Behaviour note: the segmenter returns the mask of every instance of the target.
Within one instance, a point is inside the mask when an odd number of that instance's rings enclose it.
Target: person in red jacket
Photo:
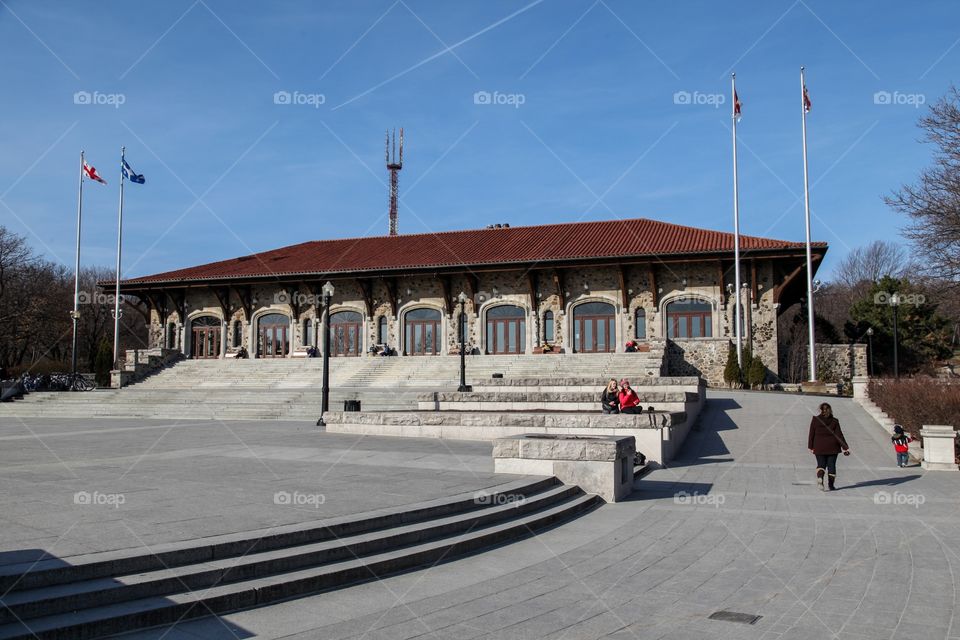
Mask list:
[[[620,413],[627,414],[636,414],[641,412],[640,401],[637,394],[630,386],[630,381],[623,378],[620,382],[619,402],[620,408]]]
[[[816,456],[817,464],[817,482],[821,490],[825,490],[824,485],[824,474],[828,476],[828,486],[831,491],[835,490],[836,468],[837,458],[841,451],[845,456],[849,454],[849,447],[845,439],[837,419],[833,416],[831,406],[827,403],[821,403],[820,408],[820,413],[812,418],[808,436],[808,449]]]
[[[907,467],[909,462],[909,443],[915,440],[910,436],[906,435],[903,428],[899,423],[894,426],[894,434],[891,439],[896,453],[898,467]]]

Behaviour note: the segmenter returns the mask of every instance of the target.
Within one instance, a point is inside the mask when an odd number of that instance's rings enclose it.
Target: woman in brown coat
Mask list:
[[[821,403],[820,408],[820,414],[813,417],[810,425],[808,439],[808,449],[816,456],[817,464],[817,482],[821,490],[825,490],[824,485],[824,474],[828,475],[828,486],[830,491],[835,490],[836,466],[837,458],[841,451],[845,455],[849,455],[849,447],[844,437],[838,421],[833,415],[831,406],[827,403]]]

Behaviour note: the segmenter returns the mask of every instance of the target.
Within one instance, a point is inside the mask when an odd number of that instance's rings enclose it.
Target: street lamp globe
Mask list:
[[[327,281],[322,288],[322,293],[328,297],[332,297],[334,293],[335,289],[331,282]]]

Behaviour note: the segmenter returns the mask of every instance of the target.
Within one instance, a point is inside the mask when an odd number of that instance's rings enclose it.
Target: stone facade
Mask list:
[[[732,270],[715,261],[693,261],[670,264],[576,267],[538,271],[534,277],[522,270],[489,271],[476,275],[410,275],[387,279],[372,277],[362,280],[347,278],[335,280],[330,312],[352,311],[361,315],[362,325],[356,347],[359,356],[368,356],[371,346],[386,344],[402,356],[410,352],[405,333],[407,313],[426,308],[438,313],[437,342],[439,355],[458,353],[459,292],[466,292],[467,349],[487,353],[487,313],[498,306],[510,305],[521,309],[524,323],[520,353],[538,354],[548,342],[557,352],[575,352],[575,312],[580,304],[601,302],[612,308],[615,334],[608,347],[623,352],[626,341],[664,345],[668,337],[668,315],[688,301],[709,305],[707,325],[698,336],[672,337],[667,352],[669,375],[702,375],[713,385],[721,384],[727,346],[735,336]],[[322,346],[322,303],[318,282],[307,285],[249,285],[244,291],[198,287],[184,289],[181,299],[162,311],[153,305],[150,328],[151,347],[177,348],[189,357],[194,354],[192,325],[203,315],[221,322],[219,357],[229,357],[242,347],[253,357],[260,357],[258,320],[269,314],[280,314],[288,319],[288,356],[301,355],[308,345]],[[773,260],[755,259],[745,271],[743,293],[744,343],[774,368],[779,354],[775,294],[777,268]],[[643,331],[637,332],[637,310],[643,310]],[[548,335],[548,314],[552,314],[552,335]],[[385,332],[381,335],[380,318],[386,318]]]

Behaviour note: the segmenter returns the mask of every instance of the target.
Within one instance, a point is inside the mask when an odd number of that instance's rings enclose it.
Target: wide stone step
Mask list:
[[[517,482],[480,495],[473,494],[389,514],[332,523],[326,527],[271,534],[261,538],[221,540],[216,548],[224,557],[211,550],[210,545],[118,559],[29,570],[3,599],[7,624],[0,627],[0,638],[44,638],[87,637],[112,634],[204,615],[223,613],[341,586],[421,566],[522,537],[575,516],[599,503],[595,496],[584,495],[577,487],[557,485],[554,477]],[[138,567],[124,574],[122,566]],[[8,572],[7,581],[17,579]]]

